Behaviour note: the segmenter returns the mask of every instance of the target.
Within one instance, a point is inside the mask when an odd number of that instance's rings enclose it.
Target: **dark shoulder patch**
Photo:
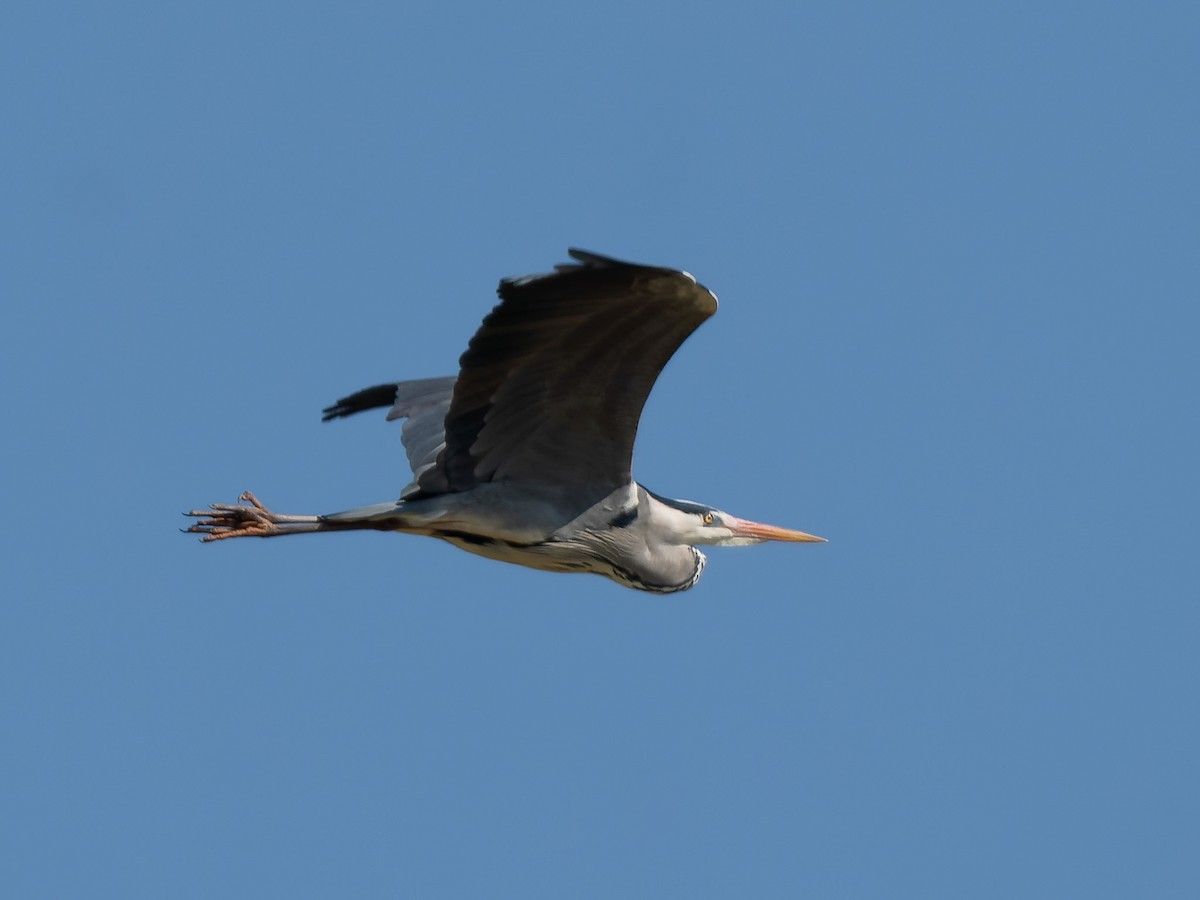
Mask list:
[[[624,528],[628,526],[638,518],[639,512],[638,506],[636,504],[627,509],[619,511],[617,515],[609,521],[608,526],[616,528]]]

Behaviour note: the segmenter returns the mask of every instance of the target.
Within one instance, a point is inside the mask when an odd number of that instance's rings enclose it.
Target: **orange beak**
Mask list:
[[[737,536],[766,541],[767,540],[793,542],[826,542],[825,538],[798,531],[736,518],[732,516],[726,516],[723,523]]]

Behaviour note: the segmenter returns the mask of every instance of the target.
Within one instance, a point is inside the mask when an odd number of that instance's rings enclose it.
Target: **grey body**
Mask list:
[[[549,571],[598,573],[640,591],[673,592],[693,587],[706,563],[696,544],[742,544],[770,540],[821,540],[805,534],[744,521],[699,504],[661,498],[632,481],[632,452],[642,408],[660,371],[682,342],[717,309],[717,298],[685,272],[627,263],[573,249],[574,264],[559,265],[553,273],[501,281],[499,305],[487,316],[461,358],[459,375],[374,386],[341,399],[324,411],[326,420],[389,406],[388,419],[403,419],[402,439],[413,476],[398,500],[321,516],[288,516],[272,513],[247,493],[251,506],[213,504],[189,530],[206,534],[205,540],[351,529],[374,529],[434,536],[481,556]]]
[[[620,488],[568,521],[551,496],[540,497],[523,489],[513,490],[509,485],[492,483],[479,486],[467,492],[386,503],[318,517],[334,529],[346,524],[356,528],[369,527],[437,537],[476,555],[537,569],[559,572],[589,572],[604,575],[627,587],[667,594],[692,587],[699,579],[707,559],[696,547],[657,539],[662,526],[680,514],[636,483]],[[518,501],[525,516],[520,522],[513,522],[509,510]]]

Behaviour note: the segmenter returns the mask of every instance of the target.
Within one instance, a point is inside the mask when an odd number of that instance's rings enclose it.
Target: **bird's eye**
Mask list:
[[[706,525],[712,525],[715,521],[716,518],[713,513],[709,512],[704,514],[703,519],[703,523]]]

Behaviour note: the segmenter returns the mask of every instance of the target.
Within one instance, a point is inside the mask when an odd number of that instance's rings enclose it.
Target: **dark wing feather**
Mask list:
[[[445,446],[438,464],[417,478],[420,495],[465,490],[479,484],[501,480],[550,489],[564,502],[575,503],[581,511],[631,480],[632,452],[641,411],[658,374],[685,339],[718,308],[716,297],[684,272],[632,264],[573,249],[568,252],[578,263],[559,265],[553,273],[501,281],[500,302],[485,319],[460,360],[461,369],[445,421]]]

